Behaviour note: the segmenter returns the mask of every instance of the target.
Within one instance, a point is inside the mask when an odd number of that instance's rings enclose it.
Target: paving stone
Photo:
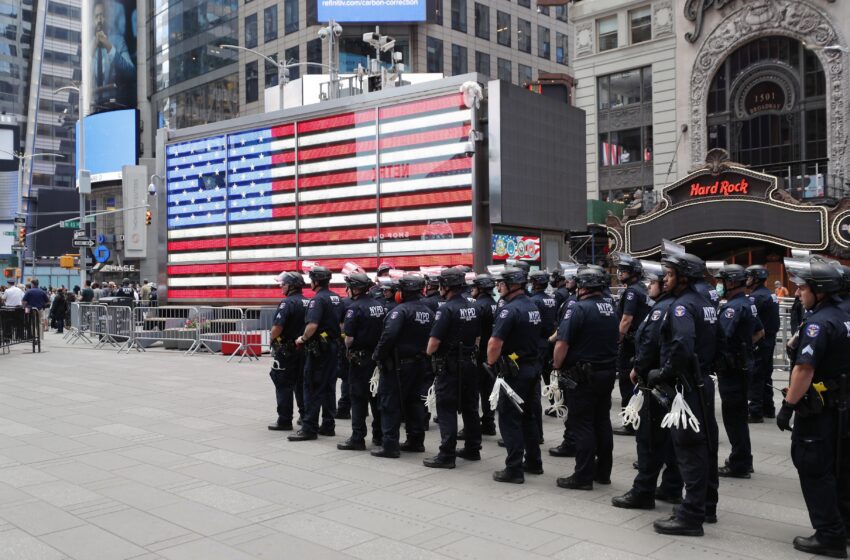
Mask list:
[[[433,551],[423,549],[387,538],[379,538],[348,548],[345,552],[349,555],[364,560],[397,560],[401,558],[408,560],[447,560],[449,557]]]
[[[209,536],[247,525],[251,522],[204,505],[177,497],[177,502],[161,507],[150,509],[150,513],[187,529],[205,536]]]
[[[399,539],[404,539],[430,529],[431,525],[398,515],[394,512],[390,512],[355,504],[347,504],[322,512],[319,516],[368,531],[377,534],[389,534]]]
[[[468,537],[437,549],[437,553],[462,560],[492,560],[496,558],[522,558],[526,560],[541,560],[546,557],[529,552],[525,549],[512,548],[500,540],[490,538]]]
[[[42,537],[43,541],[77,560],[123,560],[142,555],[148,552],[143,549],[100,528],[90,525],[82,526],[49,534]]]
[[[27,534],[22,531],[16,529],[14,530],[0,532],[0,558],[19,560],[61,560],[65,558],[64,554],[42,542],[42,541]]]
[[[520,526],[505,520],[493,518],[469,512],[456,512],[435,520],[434,524],[479,537],[485,540],[528,551],[557,538],[559,534],[536,528]]]
[[[214,485],[207,485],[175,492],[181,496],[232,514],[238,514],[269,506],[271,503],[263,499],[228,488]]]
[[[376,537],[377,535],[340,523],[321,518],[310,514],[299,513],[281,517],[264,523],[267,527],[313,542],[320,543],[324,546],[336,550],[343,550],[347,548],[370,540]]]
[[[255,557],[266,560],[278,560],[283,557],[290,558],[300,558],[314,560],[339,560],[355,558],[350,549],[343,552],[324,546],[318,542],[313,542],[296,537],[289,534],[274,533],[239,544],[237,548]]]
[[[129,508],[124,510],[100,516],[91,517],[86,520],[100,527],[137,545],[145,547],[159,542],[187,535],[193,535],[187,529],[166,521],[155,516],[133,508]]]
[[[77,485],[64,481],[56,481],[47,483],[29,486],[24,491],[48,503],[61,508],[74,505],[100,500],[103,496]]]
[[[213,463],[225,467],[240,469],[260,465],[265,461],[250,456],[221,449],[195,454],[191,456],[196,459]]]

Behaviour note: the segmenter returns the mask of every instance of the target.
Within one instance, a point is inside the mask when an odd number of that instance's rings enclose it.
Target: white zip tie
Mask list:
[[[432,384],[428,390],[426,396],[422,398],[426,407],[431,415],[433,416],[437,414],[436,405],[436,401],[435,384]]]
[[[669,428],[673,427],[685,430],[691,428],[695,433],[699,433],[700,429],[699,421],[694,414],[688,404],[684,399],[680,385],[676,387],[677,394],[673,401],[670,412],[665,415],[661,423],[661,428]]]
[[[631,424],[634,429],[638,429],[641,421],[640,412],[644,404],[644,397],[643,392],[638,389],[636,391],[631,397],[627,406],[619,414],[622,418],[622,425],[625,426]]]
[[[554,412],[558,418],[563,418],[567,415],[568,409],[564,403],[564,399],[563,395],[559,393],[557,399],[551,404],[545,408],[545,412]]]
[[[552,402],[543,411],[547,413],[554,413],[559,418],[565,417],[567,413],[567,408],[564,402],[564,397],[558,382],[559,378],[557,370],[553,370],[550,375],[550,383],[542,388],[541,395]]]
[[[494,383],[494,387],[488,399],[492,410],[496,410],[498,406],[499,396],[500,391],[504,391],[506,395],[514,406],[522,413],[522,409],[520,405],[524,403],[524,400],[499,376]]]
[[[380,369],[376,366],[370,379],[369,384],[369,388],[372,396],[375,397],[377,394],[379,385],[380,377]]]

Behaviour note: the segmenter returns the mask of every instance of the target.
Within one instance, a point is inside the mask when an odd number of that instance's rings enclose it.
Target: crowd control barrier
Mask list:
[[[133,310],[133,324],[132,339],[127,348],[136,348],[142,351],[160,341],[166,349],[180,350],[188,354],[192,354],[200,344],[200,317],[199,308],[188,306],[159,306],[157,307],[137,307]]]
[[[28,312],[23,308],[17,307],[15,308],[0,308],[0,354],[9,354],[11,345],[32,344],[32,353],[41,352],[41,326],[38,312]]]

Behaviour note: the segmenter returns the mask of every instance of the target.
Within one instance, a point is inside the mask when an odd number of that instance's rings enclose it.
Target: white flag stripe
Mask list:
[[[409,163],[415,160],[457,155],[465,153],[465,144],[460,142],[454,142],[449,144],[445,144],[422,148],[385,152],[381,152],[381,165],[385,165],[389,163]]]
[[[300,230],[310,230],[346,226],[354,226],[369,225],[376,226],[375,212],[364,214],[346,215],[311,218],[302,218],[299,220],[300,226]]]
[[[299,136],[298,143],[299,147],[306,147],[321,144],[338,142],[360,138],[374,138],[376,133],[375,125],[367,125],[349,129]]]
[[[448,239],[414,240],[386,241],[381,241],[381,253],[424,252],[437,251],[460,250],[472,250],[472,237]]]
[[[273,194],[271,198],[273,204],[277,205],[292,204],[295,202],[295,195],[294,191],[289,193]]]
[[[169,287],[184,287],[207,286],[227,286],[227,279],[225,276],[203,277],[185,277],[177,276],[168,278],[168,283]]]
[[[300,250],[301,256],[316,257],[321,257],[347,255],[365,255],[377,253],[377,243],[361,243],[359,244],[337,244],[331,245],[301,246]]]
[[[302,202],[307,202],[328,200],[344,198],[371,196],[376,195],[375,183],[369,184],[355,186],[324,189],[312,189],[304,190],[299,193],[299,200]]]
[[[406,131],[418,131],[422,129],[443,125],[461,123],[470,121],[470,110],[462,110],[414,118],[410,118],[397,121],[380,123],[380,134],[388,134]]]
[[[291,258],[295,257],[295,247],[281,247],[277,248],[256,249],[236,250],[230,250],[230,262],[239,260],[252,259],[281,258]]]
[[[295,229],[295,220],[282,220],[280,221],[269,221],[240,224],[231,224],[229,227],[231,234],[262,233],[294,233]]]
[[[472,182],[472,173],[464,173],[466,174],[451,175],[387,182],[381,182],[381,194],[390,194],[433,189],[440,188],[462,186],[470,186]]]
[[[472,214],[472,206],[466,205],[464,206],[445,207],[411,210],[406,210],[386,212],[381,213],[380,218],[382,223],[407,222],[426,221],[435,219],[439,220],[461,218],[471,218]]]
[[[226,226],[215,226],[195,228],[176,229],[168,231],[168,239],[184,239],[211,236],[222,236],[226,234]]]
[[[296,144],[294,138],[287,138],[285,139],[279,139],[271,141],[269,151],[271,152],[275,152],[294,149]]]
[[[168,257],[168,263],[184,263],[207,262],[225,260],[226,256],[226,251],[212,251],[210,252],[175,253],[170,253]]]

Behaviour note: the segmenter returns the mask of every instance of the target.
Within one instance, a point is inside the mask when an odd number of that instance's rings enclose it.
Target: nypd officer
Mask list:
[[[417,276],[405,275],[399,281],[399,291],[402,301],[386,318],[381,335],[372,358],[382,365],[378,392],[381,405],[381,422],[383,433],[382,447],[371,452],[375,457],[398,458],[401,452],[424,452],[424,420],[420,389],[428,368],[425,352],[433,320],[433,313],[422,300],[423,279]],[[406,441],[399,446],[399,431],[402,418],[405,418]]]
[[[562,321],[567,310],[571,308],[578,301],[576,291],[576,277],[578,269],[578,265],[569,265],[563,269],[565,281],[563,286],[566,290],[566,297],[563,302],[559,307],[558,314],[558,324]],[[575,457],[575,443],[570,424],[570,418],[568,413],[564,421],[564,430],[561,443],[557,446],[549,449],[548,452],[550,456],[559,457]],[[558,335],[554,334],[549,338],[553,345]]]
[[[732,449],[726,464],[718,469],[719,476],[749,479],[753,464],[750,437],[748,425],[747,388],[753,365],[752,348],[765,334],[755,306],[745,294],[747,275],[742,266],[735,264],[725,264],[715,275],[723,284],[726,301],[719,310],[718,317],[720,336],[718,342],[716,366],[723,422]]]
[[[537,388],[539,379],[539,365],[540,313],[535,304],[529,300],[524,291],[527,276],[523,270],[511,267],[504,269],[498,278],[497,286],[501,299],[505,304],[498,310],[492,334],[487,344],[487,370],[500,376],[526,404],[516,405],[502,390],[498,400],[499,427],[507,452],[505,469],[494,472],[493,477],[497,482],[524,483],[524,473],[543,474],[534,401],[539,399]]]
[[[644,393],[644,403],[640,413],[640,422],[636,435],[638,473],[635,477],[631,490],[623,495],[612,498],[612,504],[616,507],[630,509],[654,509],[656,500],[677,504],[682,502],[682,482],[668,430],[661,427],[661,420],[668,411],[646,386],[647,375],[651,370],[659,367],[662,323],[674,298],[664,288],[664,272],[660,263],[644,262],[643,275],[649,282],[648,296],[656,302],[635,333],[635,358],[630,378]],[[655,488],[663,467],[660,486]]]
[[[376,364],[372,356],[382,330],[385,314],[384,306],[369,296],[368,291],[372,284],[371,280],[365,273],[353,273],[346,278],[346,283],[351,294],[351,302],[345,314],[343,328],[349,366],[348,375],[351,404],[352,436],[348,440],[336,446],[341,450],[365,450],[366,418],[370,404],[372,411],[372,440],[374,445],[380,445],[382,433],[377,399],[371,397],[369,385]]]
[[[572,476],[557,478],[557,486],[569,489],[592,490],[594,481],[609,485],[612,466],[613,438],[610,416],[611,396],[616,375],[616,355],[619,323],[614,306],[603,297],[605,277],[598,269],[589,267],[579,271],[576,278],[579,301],[567,311],[559,326],[554,351],[553,365],[562,382],[576,448],[576,469]]]
[[[478,377],[481,408],[481,430],[484,435],[496,435],[495,420],[495,411],[490,407],[489,398],[492,391],[494,380],[484,367],[487,362],[487,342],[491,336],[494,323],[497,305],[493,297],[493,291],[496,282],[490,274],[478,274],[472,282],[471,295],[474,299],[479,315],[481,329],[478,358]]]
[[[450,268],[442,271],[440,277],[440,291],[446,302],[436,313],[426,352],[432,359],[432,367],[435,378],[436,403],[441,437],[440,451],[437,455],[422,462],[425,466],[435,468],[455,468],[455,456],[470,460],[480,460],[481,426],[478,411],[478,390],[475,346],[480,334],[480,324],[477,308],[461,294],[465,288],[465,272],[457,268]],[[463,449],[456,452],[457,434],[457,412],[462,414],[464,424],[465,444]]]
[[[317,440],[317,434],[328,436],[335,436],[334,419],[330,413],[335,407],[336,371],[338,346],[341,335],[340,324],[340,297],[329,290],[329,285],[332,275],[330,270],[322,266],[314,266],[309,273],[311,287],[315,294],[308,305],[305,318],[306,325],[302,334],[296,341],[297,346],[303,346],[306,352],[306,361],[304,373],[304,390],[305,412],[301,429],[287,438],[291,441]],[[322,427],[319,427],[319,409],[323,409]]]
[[[553,345],[549,342],[549,338],[554,334],[558,326],[557,303],[555,298],[546,291],[550,281],[550,275],[545,270],[537,270],[529,273],[529,282],[532,294],[530,298],[540,312],[541,323],[540,330],[540,339],[538,343],[538,363],[543,381],[547,386],[550,382],[550,374],[551,370]],[[543,412],[541,399],[537,398],[533,402],[539,430],[539,439],[543,441],[543,429],[542,424]]]
[[[303,330],[305,311],[308,301],[301,295],[304,282],[302,275],[296,272],[285,272],[279,277],[284,298],[280,303],[274,317],[270,337],[273,342],[274,360],[270,376],[275,386],[278,418],[276,422],[268,426],[268,430],[282,430],[289,431],[293,429],[293,393],[299,413],[299,417],[303,416],[303,380],[304,354],[303,349],[296,346],[295,341]]]
[[[427,305],[435,314],[438,309],[445,301],[440,297],[439,288],[439,276],[435,275],[425,275],[425,295],[422,299],[423,303]]]
[[[621,409],[625,409],[632,395],[634,385],[630,379],[630,375],[635,354],[635,332],[647,314],[650,307],[647,301],[646,289],[641,282],[642,268],[640,261],[624,253],[615,254],[617,270],[617,277],[619,281],[625,288],[622,293],[618,305],[618,314],[620,318],[619,330],[620,342],[618,349],[617,366]],[[618,435],[634,435],[635,431],[631,425],[617,427],[613,432]]]
[[[685,489],[685,498],[670,517],[654,521],[654,528],[657,533],[690,536],[703,536],[703,522],[716,522],[717,487],[717,428],[714,409],[714,385],[710,375],[714,364],[717,332],[716,310],[713,304],[696,291],[694,284],[704,279],[705,263],[696,256],[685,253],[669,254],[663,258],[665,289],[675,296],[662,325],[662,341],[660,353],[660,368],[649,373],[647,381],[648,387],[682,387],[683,398],[695,416],[699,431],[689,427],[671,427],[671,436]],[[667,395],[671,399],[676,395]]]
[[[779,306],[774,294],[764,285],[768,278],[768,271],[763,265],[754,265],[746,268],[747,278],[747,285],[750,299],[755,306],[765,331],[764,336],[756,347],[755,361],[748,393],[749,403],[749,423],[761,423],[765,417],[772,419],[775,415],[772,374],[773,370],[773,355],[775,350],[776,338],[780,326],[779,311]]]
[[[553,295],[555,299],[557,307],[559,310],[569,296],[569,292],[566,286],[566,278],[562,269],[560,268],[554,268],[550,274],[550,285],[554,291]]]
[[[798,473],[802,492],[815,533],[809,537],[796,537],[793,542],[794,548],[809,553],[846,559],[847,529],[850,525],[850,443],[847,406],[848,376],[850,372],[850,317],[837,306],[834,296],[840,288],[841,281],[840,272],[831,264],[815,256],[802,260],[785,259],[785,266],[797,287],[796,295],[809,313],[801,326],[788,388],[781,408],[775,419],[781,430],[790,429],[792,414],[794,418],[792,433],[791,456]]]

